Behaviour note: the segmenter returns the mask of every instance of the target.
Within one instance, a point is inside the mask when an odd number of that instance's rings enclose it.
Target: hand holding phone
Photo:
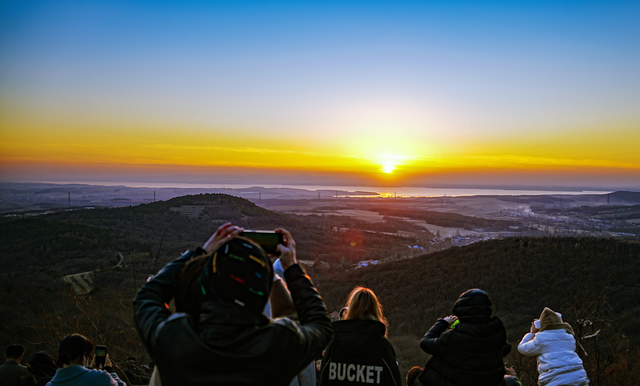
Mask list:
[[[276,247],[280,244],[284,244],[283,235],[282,233],[278,233],[274,231],[250,230],[244,230],[238,235],[247,238],[255,242],[263,248],[267,254],[272,255],[278,255],[280,254]]]
[[[101,369],[105,367],[107,352],[107,347],[103,345],[96,345],[95,351],[94,366],[99,369]]]

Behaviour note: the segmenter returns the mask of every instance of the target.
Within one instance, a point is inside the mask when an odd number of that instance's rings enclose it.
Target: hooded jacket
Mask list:
[[[238,305],[211,301],[203,303],[197,330],[193,326],[190,316],[184,313],[172,314],[165,305],[174,297],[178,278],[183,267],[194,256],[194,252],[188,252],[180,258],[169,264],[140,290],[134,301],[134,315],[138,333],[157,365],[163,386],[194,386],[218,384],[231,385],[288,385],[294,376],[320,354],[332,336],[331,324],[323,302],[309,278],[297,264],[289,267],[284,274],[300,319],[300,325],[286,318],[271,320],[264,315]]]
[[[576,347],[575,337],[563,329],[541,331],[534,334],[527,333],[518,346],[518,350],[521,354],[530,356],[537,355],[538,370],[539,374],[538,383],[541,386],[570,385],[587,385],[589,382],[581,360],[575,351]]]
[[[485,291],[476,288],[465,291],[454,304],[453,311],[454,315],[458,316],[459,323],[453,329],[449,329],[449,323],[443,319],[438,320],[424,336],[420,346],[426,353],[433,355],[418,378],[423,384],[431,386],[447,385],[466,386],[504,386],[505,369],[502,357],[507,355],[512,348],[506,341],[506,331],[501,321],[496,317],[491,317],[492,311],[492,305],[488,295]]]
[[[422,340],[420,346],[424,352],[433,355],[418,378],[422,384],[432,386],[446,386],[450,385],[463,386],[504,386],[504,380],[505,370],[502,358],[510,352],[511,347],[506,341],[506,331],[502,323],[496,316],[483,323],[474,324],[462,321],[453,329],[449,329],[449,323],[443,319],[438,320],[425,335]]]
[[[64,368],[58,369],[54,376],[48,384],[47,382],[47,386],[82,386],[86,385],[105,386],[126,386],[124,382],[119,379],[115,373],[109,373],[103,370],[89,369],[83,366],[78,365],[75,365]]]
[[[588,385],[589,382],[581,360],[575,351],[576,343],[572,327],[567,323],[563,321],[561,315],[546,306],[540,316],[540,330],[536,333],[527,333],[518,346],[518,350],[521,354],[530,356],[537,355],[539,377],[537,382],[542,386],[571,385],[579,386]]]
[[[333,340],[327,348],[323,358],[320,379],[320,386],[333,385],[382,385],[401,386],[401,379],[396,360],[395,352],[389,341],[385,338],[386,326],[378,321],[362,319],[335,321],[333,325],[335,334]]]

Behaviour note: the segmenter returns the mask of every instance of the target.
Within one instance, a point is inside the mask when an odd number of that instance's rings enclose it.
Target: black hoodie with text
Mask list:
[[[337,385],[382,385],[401,386],[401,379],[394,349],[390,343],[385,337],[386,327],[383,323],[372,320],[357,319],[332,322],[335,334],[333,341],[329,344],[323,357],[320,378],[320,386]]]

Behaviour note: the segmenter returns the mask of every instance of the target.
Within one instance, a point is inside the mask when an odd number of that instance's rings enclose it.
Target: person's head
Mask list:
[[[30,358],[29,363],[30,367],[37,379],[48,377],[52,377],[56,374],[57,366],[53,359],[48,353],[42,351],[36,353]]]
[[[459,298],[454,305],[453,310],[453,314],[457,316],[461,322],[474,324],[485,323],[491,319],[492,311],[492,305],[488,295],[485,291],[478,289],[470,289],[461,294]]]
[[[344,319],[348,320],[353,319],[367,319],[379,321],[386,325],[388,324],[384,316],[382,307],[378,300],[378,298],[372,290],[364,287],[356,287],[351,292],[347,301],[346,307],[347,309],[346,315]]]
[[[177,286],[177,291],[175,301],[177,311],[189,313],[197,321],[202,302],[213,301],[245,307],[256,312],[262,313],[267,302],[272,288],[274,274],[271,262],[262,248],[252,241],[245,238],[238,237],[229,240],[211,254],[193,259],[183,268]]]
[[[24,354],[25,350],[25,349],[22,345],[16,344],[12,344],[7,347],[5,352],[5,356],[7,360],[13,360],[19,362],[20,362]]]
[[[540,316],[540,327],[539,331],[552,330],[562,329],[573,335],[575,334],[569,323],[563,322],[561,315],[547,307],[545,307]]]
[[[418,377],[423,369],[417,366],[414,366],[407,372],[406,377],[406,382],[408,386],[413,386],[415,382],[415,381]]]
[[[94,343],[84,336],[77,334],[73,334],[65,337],[60,343],[55,361],[57,366],[61,368],[72,364],[72,363],[79,364],[86,364],[90,355],[94,349]]]

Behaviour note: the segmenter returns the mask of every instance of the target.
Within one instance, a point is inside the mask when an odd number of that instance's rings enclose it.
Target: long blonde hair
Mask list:
[[[384,316],[382,307],[375,293],[369,288],[359,286],[352,290],[347,301],[346,306],[348,309],[345,319],[368,319],[378,321],[388,326],[388,322]]]

